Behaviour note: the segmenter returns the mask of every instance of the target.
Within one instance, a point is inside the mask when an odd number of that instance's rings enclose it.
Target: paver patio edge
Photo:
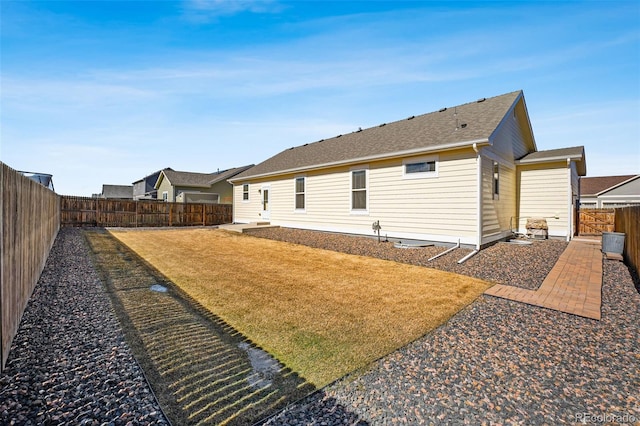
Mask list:
[[[498,284],[486,290],[484,294],[563,312],[588,318],[600,320],[601,316],[602,268],[602,255],[599,242],[592,240],[572,240],[569,244],[543,282],[539,289],[535,291],[518,288],[503,284]]]

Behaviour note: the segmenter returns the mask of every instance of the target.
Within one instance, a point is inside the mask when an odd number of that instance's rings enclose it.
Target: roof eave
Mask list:
[[[583,166],[579,166],[578,173],[581,177],[582,176],[586,175],[586,170],[584,155],[578,155],[576,154],[572,155],[564,155],[560,156],[548,157],[537,159],[524,159],[516,160],[514,164],[519,165],[537,164],[557,162],[574,161],[581,164]]]
[[[318,170],[361,163],[369,161],[377,161],[396,158],[451,150],[460,148],[471,147],[475,144],[476,146],[490,145],[489,138],[483,138],[481,139],[473,140],[440,145],[433,147],[408,150],[351,159],[350,160],[338,161],[294,168],[236,178],[228,179],[229,183],[282,175],[304,172],[312,170]]]

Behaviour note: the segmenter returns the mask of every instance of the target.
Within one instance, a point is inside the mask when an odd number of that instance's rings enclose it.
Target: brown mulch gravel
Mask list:
[[[250,235],[357,255],[361,255],[453,272],[493,282],[534,290],[538,288],[568,244],[567,242],[558,240],[531,240],[532,245],[518,245],[503,243],[497,243],[481,251],[462,264],[456,263],[473,250],[460,248],[432,261],[427,259],[445,251],[448,247],[434,246],[419,248],[395,248],[393,242],[378,242],[376,238],[363,237],[287,228],[264,228],[245,231]]]
[[[579,423],[640,424],[640,298],[628,269],[622,262],[604,261],[602,319],[598,321],[484,295],[455,316],[446,324],[415,342],[374,363],[366,373],[354,373],[282,412],[268,421],[268,425],[411,424],[571,424]],[[469,270],[480,267],[483,255],[506,268],[514,257],[509,254],[500,259],[496,253],[505,249],[518,251],[527,247],[496,245],[474,258],[478,264]],[[540,281],[540,277],[529,274],[533,268],[521,268],[516,275],[523,275],[518,284]],[[507,272],[500,275],[478,269],[476,276],[486,279],[490,276],[512,285]],[[339,237],[320,235],[310,241],[315,246],[318,240],[331,241],[337,248]],[[339,247],[378,245],[349,241]],[[269,234],[294,235],[287,230],[269,230]],[[388,253],[389,249],[378,249],[377,253]],[[421,257],[416,253],[403,255]],[[264,237],[267,230],[259,231]]]

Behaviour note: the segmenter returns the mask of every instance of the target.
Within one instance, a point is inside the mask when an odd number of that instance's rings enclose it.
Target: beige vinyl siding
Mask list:
[[[556,167],[548,163],[537,165],[518,166],[517,171],[519,186],[519,232],[526,233],[526,218],[545,218],[549,227],[549,235],[566,237],[569,231],[568,227],[569,217],[569,191],[570,179],[566,163],[559,162]]]
[[[234,183],[233,190],[233,222],[242,223],[256,222],[262,220],[260,215],[261,209],[261,194],[257,191],[261,188],[261,184],[249,183],[249,200],[243,200],[243,185],[249,182]]]
[[[516,201],[517,196],[516,179],[516,171],[514,166],[499,162],[499,194],[493,197],[493,159],[482,157],[482,185],[483,189],[482,224],[483,244],[508,236],[511,229],[511,219],[514,218],[514,227],[516,226],[515,219],[517,214]]]
[[[164,178],[163,178],[157,192],[157,199],[163,199],[163,192],[167,192],[168,196],[167,201],[171,202],[175,201],[175,195],[173,186],[171,184],[168,179]]]
[[[523,131],[523,126],[527,126],[527,122],[526,111],[523,105],[523,100],[520,100],[513,110],[508,112],[501,123],[495,135],[491,138],[492,146],[492,151],[499,156],[508,161],[521,158],[527,154],[533,149],[531,141],[526,139],[527,132]]]
[[[268,181],[251,181],[249,202],[242,202],[242,182],[238,182],[234,191],[234,221],[259,221],[257,214],[261,208],[256,189],[267,182],[271,185],[271,223],[284,226],[372,235],[371,223],[379,220],[382,227],[382,235],[424,238],[429,236],[447,241],[463,237],[463,243],[475,243],[477,212],[477,178],[475,153],[471,149],[449,153],[441,153],[438,157],[438,178],[404,179],[402,159],[389,160],[317,171],[305,172],[305,212],[295,212],[295,175],[289,175]],[[368,213],[351,212],[351,170],[367,168]]]

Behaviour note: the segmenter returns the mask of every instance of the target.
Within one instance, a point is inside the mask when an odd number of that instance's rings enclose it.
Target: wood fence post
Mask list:
[[[95,210],[96,222],[96,226],[100,226],[99,207],[100,202],[99,204],[100,199],[96,198],[95,203]]]

